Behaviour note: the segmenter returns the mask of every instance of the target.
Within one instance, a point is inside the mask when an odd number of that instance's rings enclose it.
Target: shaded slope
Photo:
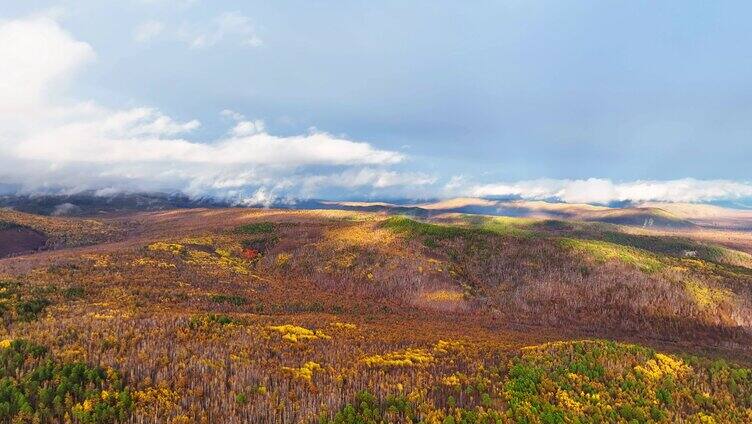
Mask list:
[[[48,239],[44,234],[25,227],[0,221],[0,258],[11,255],[38,251],[46,245]]]
[[[106,223],[100,220],[41,216],[8,209],[0,209],[0,257],[14,254],[66,247],[72,247],[90,245],[120,239],[125,235],[125,229],[122,222],[116,223],[112,221]]]

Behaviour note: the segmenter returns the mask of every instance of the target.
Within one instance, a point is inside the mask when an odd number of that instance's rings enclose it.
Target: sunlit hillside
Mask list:
[[[752,371],[744,367],[752,358],[752,238],[738,232],[735,247],[728,247],[716,232],[662,230],[575,221],[445,214],[427,221],[396,215],[343,211],[293,211],[241,209],[190,209],[122,214],[101,218],[61,218],[2,211],[3,231],[22,228],[49,241],[33,249],[11,252],[0,264],[2,310],[0,416],[14,422],[266,422],[378,423],[383,422],[671,422],[741,422],[752,419]]]

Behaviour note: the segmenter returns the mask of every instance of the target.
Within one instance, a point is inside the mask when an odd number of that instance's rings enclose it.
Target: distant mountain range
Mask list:
[[[193,198],[181,193],[127,193],[123,192],[110,195],[100,195],[93,192],[83,192],[75,194],[43,195],[0,195],[0,207],[12,208],[19,211],[43,215],[64,216],[88,216],[102,214],[123,213],[137,211],[147,211],[180,208],[213,207],[226,207],[231,205],[227,202],[220,201],[210,198]]]
[[[399,214],[428,218],[451,213],[575,220],[645,227],[686,228],[696,226],[752,230],[752,210],[731,208],[708,204],[648,202],[615,207],[546,201],[502,200],[479,198],[453,198],[435,201],[411,203],[407,202],[301,200],[292,205],[288,204],[271,205],[276,208],[291,209],[328,209],[353,210]],[[104,196],[90,191],[67,195],[0,195],[0,207],[11,208],[19,211],[44,215],[71,216],[87,216],[185,208],[237,206],[237,202],[207,198],[195,198],[179,193],[118,193]]]
[[[752,210],[734,209],[708,204],[670,203],[648,202],[619,207],[539,201],[513,200],[496,200],[480,198],[454,198],[432,202],[411,204],[393,204],[382,202],[340,202],[320,201],[317,208],[375,211],[410,215],[418,217],[428,217],[451,213],[474,214],[573,220],[635,226],[673,228],[688,228],[696,226],[752,230]]]

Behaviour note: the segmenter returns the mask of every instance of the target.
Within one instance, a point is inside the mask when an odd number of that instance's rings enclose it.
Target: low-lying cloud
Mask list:
[[[402,153],[378,148],[370,144],[313,130],[301,135],[281,136],[270,134],[261,120],[249,120],[237,112],[223,111],[223,115],[235,121],[224,137],[204,142],[189,140],[190,134],[202,126],[198,120],[179,121],[152,107],[142,106],[125,109],[112,109],[92,101],[75,101],[60,90],[74,73],[96,57],[90,44],[75,39],[56,22],[46,17],[0,22],[0,92],[2,115],[0,121],[0,178],[5,185],[17,186],[20,192],[58,191],[63,192],[97,189],[120,190],[175,190],[198,196],[232,197],[244,201],[259,199],[268,202],[275,197],[306,194],[315,195],[325,187],[353,187],[376,190],[397,185],[422,185],[433,181],[427,177],[400,173],[389,168],[407,159]]]
[[[571,203],[606,203],[622,201],[704,202],[739,199],[752,197],[752,183],[723,180],[699,180],[691,178],[661,181],[650,180],[626,182],[616,182],[606,179],[591,178],[582,180],[565,180],[543,179],[504,183],[477,185],[468,188],[468,195],[480,197],[498,196],[519,197],[524,199],[537,200],[553,199]]]

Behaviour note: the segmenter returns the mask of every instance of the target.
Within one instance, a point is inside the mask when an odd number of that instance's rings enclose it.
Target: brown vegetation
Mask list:
[[[364,389],[381,399],[399,394],[428,409],[420,417],[443,416],[453,408],[505,410],[502,373],[490,378],[485,372],[506,363],[520,348],[549,341],[594,336],[638,341],[673,351],[684,350],[749,360],[752,272],[742,260],[734,263],[671,254],[673,246],[625,236],[603,239],[606,233],[632,234],[617,227],[571,228],[531,221],[493,223],[462,218],[450,227],[379,215],[338,211],[287,212],[270,210],[218,209],[142,213],[95,221],[22,218],[64,241],[86,227],[107,243],[0,260],[6,327],[0,339],[27,339],[50,348],[56,358],[117,370],[134,400],[129,422],[307,422],[334,415]],[[480,391],[477,378],[499,379]]]

